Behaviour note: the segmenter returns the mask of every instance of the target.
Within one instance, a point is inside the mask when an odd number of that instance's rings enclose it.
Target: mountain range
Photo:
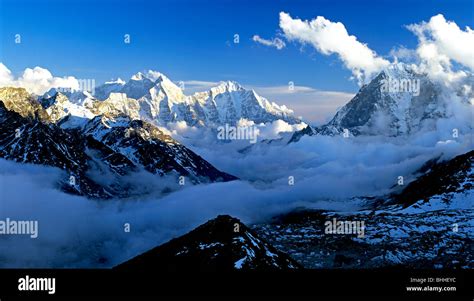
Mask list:
[[[18,162],[38,164],[57,167],[65,171],[65,175],[59,186],[64,191],[94,198],[129,197],[133,195],[133,186],[122,179],[144,170],[144,171],[161,176],[168,175],[176,178],[176,184],[180,176],[186,178],[192,183],[197,183],[235,180],[235,177],[218,170],[198,155],[163,132],[152,124],[145,121],[135,120],[124,114],[115,116],[100,115],[86,121],[81,128],[62,127],[73,115],[67,115],[58,123],[54,113],[41,105],[22,88],[0,88],[0,122],[2,130],[0,134],[0,157]],[[64,97],[56,94],[56,98]]]
[[[251,120],[258,124],[269,122],[281,119],[290,123],[296,123],[300,122],[294,115],[292,110],[269,101],[252,90],[247,90],[234,81],[222,82],[208,91],[196,93],[188,96],[184,94],[183,90],[164,75],[154,71],[149,71],[145,74],[140,72],[131,77],[127,82],[120,80],[109,82],[95,88],[94,93],[79,91],[72,92],[64,89],[52,89],[39,98],[40,102],[52,117],[52,121],[56,122],[69,115],[76,118],[89,119],[94,116],[102,115],[115,116],[123,113],[133,119],[138,119],[165,126],[170,122],[184,121],[191,126],[198,126],[215,127],[226,124],[235,125],[241,119]],[[72,126],[81,125],[76,122]]]
[[[160,192],[166,194],[178,189],[179,183],[197,184],[238,180],[234,176],[218,169],[196,153],[170,136],[166,128],[170,122],[182,122],[200,128],[215,128],[222,124],[237,125],[242,118],[257,124],[283,120],[291,124],[300,122],[286,106],[279,106],[231,81],[221,83],[208,91],[185,95],[183,90],[161,73],[150,71],[146,74],[137,73],[127,82],[120,80],[105,83],[91,92],[52,89],[40,96],[31,94],[22,88],[5,87],[0,89],[0,158],[20,162],[56,167],[64,171],[57,185],[62,191],[95,199],[128,198],[140,199],[150,192],[133,178],[143,179],[145,174],[162,183]],[[469,224],[472,214],[473,151],[447,161],[433,158],[421,167],[413,181],[383,196],[369,197],[368,207],[349,215],[323,210],[303,210],[276,217],[272,221],[247,227],[238,220],[229,216],[219,216],[188,233],[156,247],[116,267],[120,270],[149,270],[162,269],[168,271],[201,270],[210,271],[249,270],[282,270],[306,268],[366,268],[399,265],[418,267],[472,267],[472,256],[459,260],[458,255],[472,247]],[[443,86],[407,65],[395,64],[385,69],[366,85],[324,125],[307,127],[292,134],[288,133],[279,140],[262,140],[260,144],[265,147],[285,147],[287,143],[296,143],[304,136],[324,135],[375,136],[395,137],[413,134],[423,129],[436,129],[439,119],[452,117]],[[335,217],[342,219],[367,220],[366,238],[324,235],[322,223]],[[384,89],[386,82],[408,80],[418,90],[396,91]],[[473,97],[473,91],[457,91],[461,101],[468,103]],[[454,233],[445,231],[455,223],[465,230]],[[258,144],[241,150],[239,154],[246,157]],[[434,229],[433,223],[442,227]]]

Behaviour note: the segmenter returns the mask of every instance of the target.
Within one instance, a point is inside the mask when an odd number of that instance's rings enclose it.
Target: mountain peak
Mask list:
[[[193,271],[221,271],[244,270],[255,270],[268,271],[301,269],[301,265],[292,259],[286,254],[279,251],[257,235],[239,220],[227,215],[221,215],[205,223],[186,234],[148,251],[115,267],[119,270],[138,270]]]
[[[230,81],[221,81],[217,86],[212,89],[214,89],[220,92],[224,91],[226,92],[230,92],[242,90],[245,90],[240,84],[235,81]]]
[[[25,88],[9,87],[0,88],[0,102],[2,102],[8,110],[15,111],[23,117],[35,117],[38,113],[43,117],[43,111],[41,105]]]
[[[139,72],[135,74],[131,77],[131,80],[137,81],[144,80],[146,78],[145,74],[141,73],[143,72]]]
[[[157,71],[151,70],[149,70],[144,73],[143,72],[139,72],[135,74],[131,77],[131,80],[137,81],[148,80],[153,82],[157,82],[169,81],[168,77],[167,77],[162,73]]]
[[[148,70],[146,75],[148,79],[149,79],[155,82],[161,82],[169,80],[170,79],[163,74],[163,73],[156,71],[152,70]]]
[[[380,73],[382,76],[382,73],[385,77],[394,78],[412,78],[415,74],[414,70],[413,69],[410,65],[404,63],[398,62],[399,63],[394,63],[389,65],[383,69]]]

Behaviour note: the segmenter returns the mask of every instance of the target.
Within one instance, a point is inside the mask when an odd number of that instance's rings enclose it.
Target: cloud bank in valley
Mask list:
[[[456,141],[448,140],[437,132],[430,132],[408,140],[384,140],[372,137],[345,139],[341,137],[305,137],[297,144],[256,149],[246,155],[228,149],[209,146],[208,148],[198,147],[199,153],[218,167],[242,177],[241,181],[193,186],[159,197],[154,194],[144,196],[139,200],[124,200],[94,201],[57,191],[56,183],[63,175],[61,170],[0,160],[0,219],[39,220],[39,238],[0,236],[0,267],[110,267],[179,235],[183,234],[219,214],[229,214],[240,218],[246,223],[264,221],[273,216],[301,207],[347,211],[358,210],[363,203],[352,196],[367,196],[386,193],[402,174],[407,182],[413,178],[412,174],[426,161],[436,156],[449,158],[468,149],[470,145],[463,140]],[[124,232],[124,223],[131,223],[131,233]],[[289,185],[288,176],[294,177],[295,185]],[[156,185],[161,188],[161,178],[155,177]]]

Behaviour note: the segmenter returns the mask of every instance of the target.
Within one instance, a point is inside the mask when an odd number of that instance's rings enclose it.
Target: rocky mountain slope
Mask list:
[[[290,142],[295,142],[305,135],[340,135],[346,130],[348,135],[373,135],[396,136],[405,135],[417,132],[422,128],[435,129],[437,119],[447,117],[452,113],[447,110],[443,89],[440,84],[433,81],[425,74],[419,73],[408,65],[399,63],[390,66],[385,69],[368,84],[363,86],[355,96],[346,105],[342,107],[328,123],[319,127],[309,126],[301,131],[295,132]],[[473,96],[472,92],[458,94],[467,103]],[[474,80],[470,79],[466,85],[474,86]]]
[[[407,185],[400,194],[396,194],[391,197],[391,202],[395,204],[400,204],[404,206],[409,206],[419,202],[427,202],[435,196],[440,198],[448,204],[455,195],[465,193],[474,189],[474,150],[456,157],[448,161],[436,163],[429,162],[429,166],[425,166],[429,170]],[[474,205],[474,200],[468,200]]]
[[[277,250],[265,241],[260,238],[251,230],[237,219],[225,215],[221,215],[196,228],[190,232],[118,265],[115,269],[120,270],[161,271],[194,271],[198,272],[209,271],[256,270],[281,270],[298,269],[302,267],[288,256]]]
[[[122,181],[122,176],[143,170],[159,175],[185,176],[195,183],[233,180],[235,177],[219,171],[202,158],[151,124],[138,120],[133,120],[127,116],[118,116],[114,119],[106,116],[98,116],[90,120],[86,119],[83,129],[62,128],[54,122],[56,119],[49,109],[51,105],[44,108],[23,90],[14,89],[7,94],[3,88],[3,92],[10,96],[6,102],[12,110],[8,110],[1,98],[0,101],[0,122],[2,130],[0,134],[0,157],[18,162],[48,165],[63,169],[66,173],[63,182],[58,184],[65,191],[95,198],[128,197],[131,187]],[[99,178],[110,178],[106,186]],[[55,96],[62,98],[60,93]]]
[[[472,269],[474,265],[473,246],[474,227],[472,222],[474,218],[474,151],[445,162],[436,163],[422,176],[410,184],[397,196],[386,196],[385,201],[378,208],[354,212],[338,212],[301,210],[277,217],[269,223],[252,226],[259,236],[267,240],[280,250],[284,251],[308,268],[373,268],[395,266],[418,268],[459,268]],[[325,232],[325,223],[334,219],[341,221],[364,221],[364,237],[351,234],[329,234]]]

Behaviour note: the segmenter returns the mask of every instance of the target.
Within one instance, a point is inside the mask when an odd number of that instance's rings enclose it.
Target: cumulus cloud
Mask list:
[[[279,25],[288,41],[297,41],[304,44],[311,44],[316,50],[325,55],[337,54],[347,68],[351,70],[355,78],[359,79],[359,83],[363,83],[376,73],[391,63],[380,57],[365,44],[358,41],[356,37],[348,33],[345,27],[342,23],[329,21],[320,15],[311,21],[298,19],[293,19],[288,13],[280,12],[280,21]]]
[[[432,17],[429,22],[422,22],[418,24],[409,25],[406,27],[418,37],[419,43],[416,52],[421,62],[416,66],[420,72],[425,72],[432,78],[441,80],[448,84],[462,80],[468,75],[465,71],[460,68],[453,68],[453,61],[474,71],[474,31],[467,26],[463,31],[455,22],[446,20],[443,15],[439,14]]]
[[[453,60],[473,70],[474,70],[474,32],[468,25],[463,31],[454,21],[447,21],[442,14],[431,17],[430,21],[417,24],[408,25],[407,28],[417,35],[419,42],[418,53],[421,59],[429,61],[436,60],[440,63],[447,63],[451,60]]]
[[[62,77],[54,77],[49,70],[37,66],[32,69],[30,68],[26,68],[19,77],[15,77],[9,69],[2,63],[0,63],[0,86],[3,87],[9,86],[18,87],[22,87],[26,89],[31,93],[40,95],[52,88],[69,88],[78,90],[80,87],[79,81],[75,78],[71,76],[60,78]]]
[[[264,139],[276,139],[280,138],[282,133],[292,133],[296,131],[301,130],[307,126],[305,123],[294,124],[290,124],[282,120],[276,120],[261,127],[260,131],[259,132],[259,136]]]
[[[284,41],[282,39],[278,38],[274,38],[271,40],[269,40],[262,38],[258,35],[254,35],[252,39],[255,42],[266,46],[273,47],[274,47],[279,50],[283,49],[286,45]]]
[[[419,58],[416,52],[416,50],[407,48],[403,46],[399,46],[391,49],[389,54],[393,59],[395,64],[399,63],[400,62],[410,62],[417,63],[419,62]]]
[[[14,78],[10,70],[2,63],[0,63],[0,85],[3,86],[7,86],[11,84],[14,80]]]

